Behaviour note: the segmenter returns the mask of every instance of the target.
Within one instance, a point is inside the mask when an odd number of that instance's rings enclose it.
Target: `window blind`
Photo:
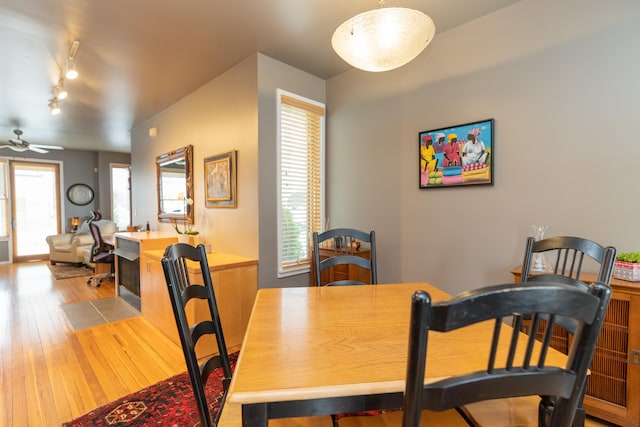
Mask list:
[[[282,93],[280,100],[280,144],[279,157],[280,167],[279,210],[280,214],[279,223],[279,271],[282,275],[308,267],[310,262],[310,243],[312,232],[320,230],[322,213],[322,167],[322,145],[325,108]]]

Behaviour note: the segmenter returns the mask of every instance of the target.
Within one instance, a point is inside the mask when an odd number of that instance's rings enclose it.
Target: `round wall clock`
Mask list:
[[[67,197],[70,202],[76,205],[82,206],[89,204],[93,200],[94,196],[93,190],[90,186],[81,183],[77,183],[70,186],[67,191]]]

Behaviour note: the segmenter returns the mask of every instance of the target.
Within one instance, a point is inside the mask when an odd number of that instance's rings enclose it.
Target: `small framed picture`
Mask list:
[[[210,208],[237,208],[237,151],[233,150],[229,152],[209,157],[204,159],[205,197],[205,207]]]
[[[494,119],[488,119],[483,121],[469,123],[420,132],[418,144],[419,188],[424,189],[440,188],[487,184],[492,186],[494,174]]]

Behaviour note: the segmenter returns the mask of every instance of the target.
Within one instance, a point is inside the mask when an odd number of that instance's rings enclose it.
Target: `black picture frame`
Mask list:
[[[495,145],[494,134],[494,118],[419,132],[418,139],[418,167],[419,189],[425,189],[442,188],[494,184],[494,149]]]
[[[81,183],[77,183],[70,186],[67,190],[66,195],[68,200],[73,204],[79,206],[83,206],[87,205],[93,201],[95,195],[93,189],[89,185]]]

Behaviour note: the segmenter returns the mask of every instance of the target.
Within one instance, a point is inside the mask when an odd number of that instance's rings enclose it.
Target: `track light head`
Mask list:
[[[57,98],[58,100],[62,100],[66,98],[68,94],[67,90],[65,89],[63,81],[61,80],[58,84],[54,86],[53,91],[54,98]]]
[[[61,112],[58,99],[54,97],[55,98],[51,99],[48,105],[50,109],[51,114],[55,115],[59,115]]]
[[[66,65],[66,70],[65,77],[70,80],[75,80],[78,76],[78,74],[75,63],[71,60],[69,60]]]

